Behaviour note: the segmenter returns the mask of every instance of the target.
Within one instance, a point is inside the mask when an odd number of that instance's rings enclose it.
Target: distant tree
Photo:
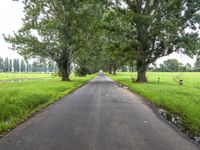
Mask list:
[[[124,65],[129,64],[131,64],[133,61],[133,56],[131,52],[130,51],[130,41],[131,41],[126,35],[126,29],[129,29],[125,18],[121,16],[120,16],[118,12],[114,9],[108,9],[105,13],[102,20],[102,24],[104,31],[102,35],[103,42],[102,47],[103,50],[102,55],[106,58],[106,62],[105,60],[108,70],[109,74],[113,74],[116,75],[116,73],[117,69],[118,69]]]
[[[193,68],[192,68],[191,64],[188,63],[185,65],[186,69],[187,72],[191,72]]]
[[[20,70],[19,63],[19,59],[14,59],[13,65],[14,71],[15,72],[19,72]]]
[[[59,69],[57,65],[55,63],[54,68],[54,72],[58,72]]]
[[[180,67],[184,65],[180,63],[179,64],[178,60],[174,59],[169,59],[163,62],[165,63],[161,64],[160,65],[160,71],[166,72],[164,71],[171,72],[175,72],[179,71]]]
[[[20,72],[20,61],[21,60],[17,59],[17,72]]]
[[[122,72],[128,72],[129,71],[129,67],[126,65],[124,65],[119,68]]]
[[[9,68],[10,70],[8,71],[12,72],[13,70],[13,64],[12,59],[10,59]]]
[[[7,58],[5,58],[4,63],[4,72],[9,72],[9,59]]]
[[[25,72],[29,72],[29,61],[27,60],[25,60],[26,67]]]
[[[21,72],[25,72],[25,66],[26,68],[24,60],[22,58],[21,62],[21,66],[20,64],[21,68]]]
[[[28,72],[32,72],[32,64],[30,63],[28,63]]]
[[[37,72],[38,70],[38,65],[36,61],[35,60],[32,64],[32,72]]]
[[[165,65],[164,64],[160,64],[159,71],[164,72],[166,71]]]
[[[17,72],[17,59],[14,59],[13,62],[13,66],[14,72]]]
[[[179,71],[182,72],[187,72],[188,70],[187,71],[188,68],[186,66],[182,65],[179,66]]]
[[[0,57],[0,72],[3,72],[4,68],[4,61],[2,57]]]
[[[41,62],[37,61],[37,72],[43,72],[43,62]]]
[[[47,72],[47,63],[45,62],[42,63],[42,69],[43,67],[42,71],[44,72]]]
[[[194,71],[200,72],[200,57],[197,57],[197,59],[194,66]]]
[[[56,63],[52,61],[49,61],[47,64],[48,72],[58,72],[58,69]]]

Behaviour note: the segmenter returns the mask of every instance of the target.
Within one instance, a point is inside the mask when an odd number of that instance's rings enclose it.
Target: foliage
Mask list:
[[[21,1],[25,4],[24,9],[25,16],[23,20],[23,27],[16,33],[12,36],[5,37],[6,41],[10,42],[12,45],[12,49],[17,51],[21,54],[26,57],[35,57],[39,56],[40,58],[44,58],[55,61],[59,68],[60,72],[62,76],[62,80],[70,80],[69,76],[71,68],[72,55],[75,50],[74,45],[77,37],[76,34],[80,31],[81,27],[86,27],[81,21],[83,16],[82,14],[86,8],[87,0],[83,1],[79,1],[59,0],[43,1],[39,0],[27,0],[25,1]],[[87,16],[84,17],[86,23]]]
[[[24,4],[24,12],[25,14],[23,26],[18,32],[11,36],[5,36],[5,39],[12,44],[12,49],[26,57],[38,57],[44,60],[48,60],[56,62],[63,80],[70,80],[69,75],[71,70],[74,66],[78,75],[83,76],[91,72],[94,72],[100,69],[106,70],[115,74],[117,69],[125,65],[129,65],[133,68],[135,64],[138,73],[136,82],[147,82],[146,72],[150,64],[154,63],[159,58],[170,54],[173,52],[181,52],[191,56],[199,54],[200,40],[198,36],[198,31],[200,20],[200,8],[199,1],[195,0],[164,0],[160,1],[154,0],[140,0],[136,1],[130,0],[119,0],[105,1],[83,0],[74,1],[66,0],[53,0],[49,1],[33,0],[21,0]],[[187,70],[189,66],[179,66],[180,70]]]
[[[179,60],[173,59],[169,59],[165,61],[164,62],[164,63],[160,65],[161,70],[165,72],[165,71],[170,72],[176,72],[180,71],[180,67],[183,65],[177,61]]]
[[[184,65],[177,60],[175,59],[169,59],[165,61],[163,62],[165,63],[161,63],[159,67],[159,69],[156,64],[152,65],[152,67],[149,67],[149,71],[160,72],[191,72],[195,71],[195,68],[192,67],[191,64],[187,63],[188,64]]]
[[[132,45],[131,51],[136,51],[135,55],[137,63],[137,69],[138,75],[137,82],[147,82],[146,73],[149,64],[153,63],[159,58],[170,54],[173,52],[181,51],[191,56],[199,53],[199,44],[198,29],[200,21],[200,8],[199,1],[195,0],[182,0],[184,1],[176,0],[164,0],[160,1],[154,0],[151,1],[147,0],[131,1],[133,0],[115,0],[110,2],[110,7],[114,8],[121,14],[120,17],[122,16],[128,20],[131,29],[125,31],[127,36],[132,39]],[[188,32],[189,29],[192,32]]]
[[[20,59],[12,59],[6,58],[4,59],[0,57],[0,72],[58,72],[57,66],[56,66],[55,62],[47,61],[48,62],[44,61],[34,60],[33,62],[29,63],[28,60],[24,61],[23,59],[19,60]]]
[[[200,57],[197,57],[197,59],[195,63],[194,69],[195,71],[199,71],[200,73]]]
[[[133,60],[133,55],[131,56],[130,54],[129,47],[131,43],[129,38],[126,37],[125,33],[125,26],[128,30],[128,23],[126,20],[126,18],[124,18],[121,16],[119,14],[115,9],[110,8],[105,10],[103,16],[102,15],[101,25],[102,31],[101,35],[100,35],[103,40],[101,48],[102,50],[101,54],[104,58],[104,63],[105,67],[109,72],[110,73],[116,74],[116,70],[120,68],[122,66],[128,64],[130,60]]]

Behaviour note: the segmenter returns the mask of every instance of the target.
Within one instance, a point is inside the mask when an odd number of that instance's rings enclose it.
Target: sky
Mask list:
[[[22,59],[23,57],[11,50],[9,50],[9,44],[4,41],[2,34],[8,35],[13,33],[13,31],[17,31],[22,25],[23,11],[23,6],[21,2],[17,2],[12,0],[1,0],[0,3],[0,21],[1,19],[0,26],[0,56],[4,58],[6,57],[13,58],[18,58]],[[189,63],[193,66],[195,62],[195,58],[193,58],[193,59],[183,54],[172,53],[171,55],[158,59],[156,63],[158,64],[162,63],[166,60],[175,58],[176,59],[180,62],[184,64]]]
[[[22,20],[21,20],[23,16],[23,6],[21,2],[17,2],[12,0],[0,0],[0,21],[1,19],[0,26],[0,56],[4,58],[6,57],[13,58],[22,58],[20,55],[15,52],[11,50],[9,50],[9,44],[4,41],[2,34],[8,35],[13,33],[13,31],[17,31],[22,25]]]

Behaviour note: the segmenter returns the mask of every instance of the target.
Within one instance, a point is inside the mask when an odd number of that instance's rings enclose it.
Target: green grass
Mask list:
[[[48,78],[52,78],[52,74],[50,73],[0,73],[0,81],[12,80],[16,80],[20,79],[18,80],[25,79],[37,79]]]
[[[191,133],[197,135],[195,134],[200,134],[200,73],[160,73],[148,72],[147,76],[148,76],[149,83],[131,83],[131,76],[136,77],[136,73],[120,73],[116,76],[109,75],[112,79],[120,83],[129,87],[133,91],[141,95],[157,106],[179,116],[183,119],[182,126]],[[179,86],[178,84],[177,79],[183,79],[185,85]],[[160,78],[160,82],[157,82],[159,76]]]
[[[5,80],[5,75],[8,80],[16,78],[18,79],[23,78],[37,78],[41,80],[32,80],[17,82],[10,83],[10,82],[0,82],[0,133],[4,132],[14,127],[21,122],[27,119],[33,113],[40,110],[46,106],[58,100],[66,95],[73,90],[82,85],[93,78],[96,75],[90,75],[86,77],[76,77],[72,74],[71,79],[73,81],[67,82],[61,82],[61,79],[57,77],[52,78],[50,74],[23,74],[11,73],[5,74],[0,74],[0,80]]]

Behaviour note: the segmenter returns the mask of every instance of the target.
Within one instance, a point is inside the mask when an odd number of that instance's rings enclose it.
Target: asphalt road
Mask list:
[[[199,150],[199,148],[165,121],[155,114],[153,110],[142,101],[140,97],[124,89],[119,87],[107,77],[102,74],[98,76],[88,84],[82,87],[60,101],[47,108],[28,121],[19,126],[0,139],[0,150]]]

